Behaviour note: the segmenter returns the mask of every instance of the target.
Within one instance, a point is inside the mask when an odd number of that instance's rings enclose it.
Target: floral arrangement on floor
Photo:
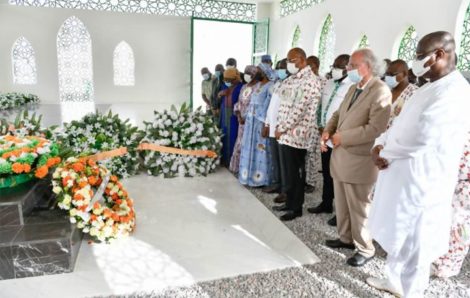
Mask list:
[[[47,176],[51,168],[60,163],[59,150],[58,146],[53,142],[42,137],[34,136],[21,137],[9,135],[2,135],[0,138],[0,188],[9,188],[28,181],[35,177],[41,179]]]
[[[188,105],[183,104],[179,111],[173,106],[170,111],[166,110],[162,112],[154,111],[154,118],[153,122],[144,122],[145,128],[145,136],[142,142],[158,146],[164,146],[171,150],[147,150],[143,151],[144,165],[147,170],[148,174],[156,176],[162,175],[167,178],[178,176],[183,176],[192,177],[197,175],[201,175],[205,176],[214,170],[220,161],[217,156],[220,152],[222,145],[220,131],[210,116],[206,115],[200,108],[192,112]],[[191,151],[195,153],[191,155]]]
[[[137,149],[143,136],[143,132],[136,127],[130,124],[128,119],[124,121],[120,119],[118,115],[113,115],[111,111],[107,115],[98,112],[86,115],[80,120],[65,124],[61,135],[59,139],[63,146],[68,147],[77,155],[89,155],[112,151],[116,150],[120,151],[115,157],[104,159],[101,163],[107,167],[111,172],[121,178],[128,177],[137,173],[140,166],[139,158]]]
[[[58,126],[52,126],[48,128],[44,128],[42,125],[42,115],[37,116],[35,113],[29,114],[27,110],[22,112],[18,113],[14,121],[10,122],[5,119],[0,119],[0,135],[4,135],[9,134],[20,137],[31,136],[39,136],[44,137],[48,139],[54,139],[55,136],[58,130]]]
[[[133,230],[135,226],[135,215],[133,207],[133,200],[129,198],[128,194],[116,176],[112,175],[104,166],[98,165],[91,159],[84,158],[78,159],[74,157],[68,159],[56,169],[53,175],[53,191],[57,196],[59,209],[60,208],[68,211],[71,223],[76,223],[78,228],[91,236],[96,240],[108,243],[123,236],[129,235]]]
[[[0,111],[2,110],[6,110],[23,106],[30,103],[38,103],[39,101],[39,97],[35,95],[31,94],[26,94],[14,92],[10,93],[0,94]]]

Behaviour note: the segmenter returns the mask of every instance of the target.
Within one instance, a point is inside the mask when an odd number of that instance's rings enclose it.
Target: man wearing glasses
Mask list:
[[[458,180],[459,163],[470,126],[470,119],[467,114],[470,109],[470,86],[461,74],[456,68],[455,57],[455,40],[449,32],[434,32],[423,37],[418,44],[416,56],[412,69],[416,76],[424,78],[428,83],[419,88],[407,102],[389,130],[376,140],[372,153],[373,159],[380,172],[375,189],[374,200],[371,208],[369,226],[371,234],[387,253],[387,259],[385,269],[387,279],[370,278],[366,282],[373,287],[407,297],[423,297],[429,281],[431,263],[449,249],[449,239],[452,216],[452,201],[454,190]]]
[[[347,92],[354,83],[348,78],[346,68],[350,59],[350,55],[344,54],[337,57],[331,67],[332,79],[327,81],[322,91],[322,97],[319,105],[317,109],[317,125],[319,128],[319,135],[321,135],[327,122],[331,119],[333,113],[337,111]],[[330,173],[330,164],[331,154],[333,150],[333,145],[329,141],[327,146],[327,151],[321,153],[321,158],[323,182],[322,203],[315,207],[308,208],[308,212],[316,214],[323,213],[332,213],[333,211],[334,188],[333,183],[333,179]],[[334,217],[327,222],[335,227],[336,223],[336,217]]]

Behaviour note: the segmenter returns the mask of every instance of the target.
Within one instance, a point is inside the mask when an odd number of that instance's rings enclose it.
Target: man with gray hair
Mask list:
[[[375,139],[385,131],[390,117],[392,95],[387,85],[378,78],[378,61],[371,49],[360,49],[353,53],[347,68],[348,78],[355,84],[350,87],[338,109],[327,123],[322,136],[321,144],[323,153],[327,151],[327,141],[333,148],[330,165],[331,175],[334,180],[335,206],[336,210],[339,239],[325,241],[327,246],[333,248],[341,248],[356,249],[356,253],[346,261],[350,266],[362,266],[375,256],[375,249],[367,227],[368,214],[371,203],[371,192],[377,177],[378,171],[371,159],[371,151]]]

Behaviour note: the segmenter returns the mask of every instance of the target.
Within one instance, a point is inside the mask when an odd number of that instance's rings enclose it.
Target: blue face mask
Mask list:
[[[214,75],[218,78],[220,78],[221,74],[221,71],[215,71]]]
[[[280,80],[283,80],[287,78],[287,73],[286,69],[278,69],[277,72],[277,74]]]
[[[230,82],[224,82],[224,83],[229,89],[232,85],[232,83]]]
[[[396,80],[396,76],[385,76],[385,83],[390,87],[388,88],[393,89],[398,86],[399,82]]]
[[[348,74],[348,77],[352,82],[357,84],[357,83],[361,82],[363,78],[359,73],[357,69],[353,69],[353,70],[348,71],[347,76]]]

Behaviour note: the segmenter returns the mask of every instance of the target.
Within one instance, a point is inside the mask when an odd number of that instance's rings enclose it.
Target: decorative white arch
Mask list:
[[[135,62],[133,50],[127,42],[121,41],[116,47],[113,54],[114,85],[119,86],[135,86]]]
[[[94,97],[93,76],[92,49],[92,44],[90,35],[83,22],[73,15],[65,21],[59,30],[57,37],[58,71],[59,83],[59,92],[61,101],[93,101]]]
[[[30,42],[26,38],[22,36],[17,39],[13,44],[11,52],[12,66],[12,70],[13,80],[14,84],[18,84],[33,85],[37,83],[37,72],[35,54],[34,50]]]

